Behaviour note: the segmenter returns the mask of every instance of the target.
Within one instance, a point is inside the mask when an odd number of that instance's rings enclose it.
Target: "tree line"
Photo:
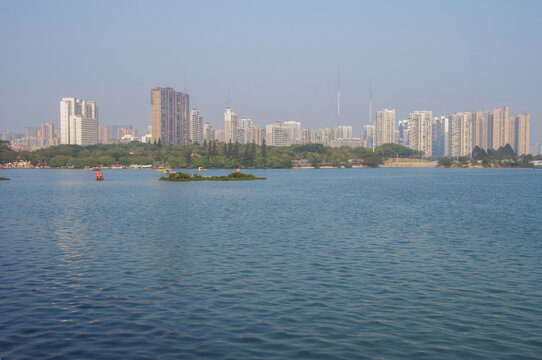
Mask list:
[[[376,166],[388,157],[421,157],[423,153],[395,144],[384,144],[373,150],[365,147],[347,147],[333,148],[318,144],[293,145],[286,147],[267,146],[265,142],[261,145],[254,144],[224,143],[216,141],[205,142],[201,145],[197,144],[187,145],[151,144],[134,141],[130,143],[120,144],[101,144],[88,146],[70,145],[62,145],[40,149],[31,152],[25,151],[18,152],[11,149],[8,142],[0,142],[0,163],[15,162],[18,158],[39,166],[84,168],[89,167],[119,165],[165,165],[175,168],[291,168],[296,161],[305,161],[318,168],[322,164],[331,164],[335,166],[348,166],[353,161],[368,166]]]
[[[454,159],[450,157],[444,157],[439,160],[439,165],[444,167],[461,166],[466,166],[470,162],[480,164],[485,167],[533,167],[533,161],[535,157],[529,154],[518,156],[510,145],[506,144],[505,146],[500,147],[496,150],[492,149],[485,150],[478,146],[473,149],[470,159],[466,156],[458,157],[455,162]],[[535,158],[541,158],[538,154]]]

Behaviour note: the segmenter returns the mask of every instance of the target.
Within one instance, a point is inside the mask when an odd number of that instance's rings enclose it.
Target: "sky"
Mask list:
[[[542,26],[539,17],[542,7],[540,1],[358,1],[75,1],[0,1],[0,132],[23,132],[25,128],[52,121],[59,127],[59,100],[65,96],[98,101],[100,125],[132,125],[142,131],[151,123],[150,90],[155,87],[172,87],[190,94],[190,107],[199,108],[206,122],[223,129],[224,109],[227,105],[229,88],[232,109],[240,116],[251,117],[259,127],[277,121],[301,121],[302,127],[316,129],[337,125],[337,70],[341,72],[341,123],[353,126],[355,136],[369,121],[369,82],[373,90],[373,113],[382,108],[396,109],[397,120],[406,119],[414,110],[432,110],[434,116],[509,106],[510,114],[531,113],[531,143],[542,142],[542,68]]]

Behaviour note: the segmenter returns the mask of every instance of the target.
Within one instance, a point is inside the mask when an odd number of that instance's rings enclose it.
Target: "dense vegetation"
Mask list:
[[[16,160],[19,154],[13,150],[9,147],[9,142],[7,141],[0,140],[0,163],[12,162]]]
[[[295,145],[287,147],[273,147],[264,145],[231,143],[226,144],[214,141],[200,145],[192,145],[180,146],[160,144],[150,144],[135,142],[124,144],[104,144],[88,146],[68,145],[63,145],[41,149],[31,152],[16,152],[10,149],[5,142],[0,150],[0,162],[14,161],[18,155],[23,160],[29,160],[34,165],[47,165],[53,167],[73,167],[77,168],[118,165],[168,165],[173,168],[291,168],[296,161],[304,161],[316,167],[325,164],[350,167],[352,161],[360,163],[366,166],[376,166],[382,162],[382,158],[387,156],[402,157],[419,157],[421,153],[396,144],[385,144],[376,148],[375,153],[370,149],[362,147],[353,148],[349,147],[334,148],[326,147],[320,144]]]
[[[162,177],[158,180],[165,181],[175,181],[179,182],[198,181],[234,181],[257,180],[265,180],[266,178],[261,177],[257,177],[251,174],[247,174],[239,172],[234,172],[226,176],[202,176],[196,173],[191,175],[186,173],[180,172],[173,172],[166,177]]]
[[[467,166],[471,162],[476,164],[480,164],[485,167],[509,167],[532,168],[534,157],[530,154],[518,156],[514,152],[513,148],[508,144],[496,150],[490,149],[486,151],[478,146],[473,149],[471,160],[467,157],[458,157],[456,162],[455,160],[449,157],[444,157],[439,160],[439,165],[443,167],[458,167]]]

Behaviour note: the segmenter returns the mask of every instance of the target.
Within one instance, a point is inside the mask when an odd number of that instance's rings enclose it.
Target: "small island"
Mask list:
[[[261,177],[257,177],[251,174],[247,174],[239,172],[234,172],[226,176],[202,176],[198,174],[189,174],[181,172],[173,172],[166,176],[162,177],[158,180],[165,181],[177,181],[181,182],[196,181],[234,181],[257,180],[265,180],[266,178]]]
[[[9,178],[1,177],[0,176],[0,181],[5,180],[11,180]]]

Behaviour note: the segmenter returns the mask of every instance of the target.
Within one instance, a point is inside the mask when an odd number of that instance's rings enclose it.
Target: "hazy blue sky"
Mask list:
[[[100,125],[132,124],[141,131],[150,121],[150,89],[157,86],[169,86],[182,91],[186,78],[191,107],[199,107],[206,120],[223,129],[223,112],[227,102],[227,89],[231,88],[231,105],[239,115],[252,117],[260,128],[269,122],[295,120],[310,129],[336,125],[336,69],[341,68],[342,88],[342,123],[353,125],[355,135],[368,121],[369,80],[373,81],[373,111],[386,107],[396,109],[398,121],[414,110],[432,110],[435,116],[461,111],[483,110],[508,105],[511,113],[531,113],[531,142],[542,142],[542,70],[542,27],[540,17],[542,2],[538,1],[267,1],[35,1],[0,1],[0,131],[22,131],[25,126],[36,126],[49,120],[59,124],[59,100],[63,97],[76,97],[99,101]]]

